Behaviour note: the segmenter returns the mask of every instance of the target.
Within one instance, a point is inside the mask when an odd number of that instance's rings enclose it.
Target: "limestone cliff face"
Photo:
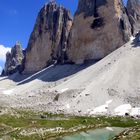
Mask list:
[[[5,67],[2,73],[3,77],[5,75],[10,75],[16,72],[22,72],[24,67],[24,51],[23,51],[20,43],[18,41],[15,46],[11,49],[11,52],[7,52],[6,57]]]
[[[130,20],[131,26],[132,24],[132,30],[134,36],[138,31],[139,33],[140,30],[140,0],[128,0],[127,7],[128,15]]]
[[[70,60],[71,61],[77,63],[82,63],[86,60],[93,59],[100,59],[104,57],[128,41],[131,35],[131,26],[129,22],[128,17],[126,13],[126,10],[121,0],[79,0],[78,10],[76,12],[73,25],[71,30],[70,35],[67,53]]]
[[[53,63],[57,60],[59,62],[63,63],[66,56],[66,51],[67,41],[72,24],[72,19],[71,15],[69,11],[63,7],[59,6],[54,2],[50,2],[41,9],[37,18],[35,26],[29,40],[28,46],[26,52],[25,70],[24,72],[26,73],[35,72],[40,70],[49,65]]]

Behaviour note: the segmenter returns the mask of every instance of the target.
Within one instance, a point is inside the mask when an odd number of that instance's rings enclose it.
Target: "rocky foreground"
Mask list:
[[[129,135],[130,131],[134,133],[132,134],[137,134],[137,137],[134,136],[133,138],[139,138],[133,140],[137,140],[140,138],[139,131],[140,121],[136,119],[129,118],[115,117],[80,117],[67,115],[59,114],[51,114],[44,112],[34,112],[27,110],[20,110],[14,109],[0,108],[0,139],[5,140],[59,140],[65,140],[64,136],[67,136],[82,132],[82,137],[86,138],[89,134],[88,130],[93,131],[97,128],[100,130],[100,128],[102,128],[110,134],[114,134],[113,135],[108,137],[112,138],[117,134],[121,133],[122,132],[120,136],[116,136],[113,140],[121,140]],[[119,129],[116,133],[115,129]],[[121,131],[125,130],[124,132]],[[123,127],[121,128],[118,127]]]

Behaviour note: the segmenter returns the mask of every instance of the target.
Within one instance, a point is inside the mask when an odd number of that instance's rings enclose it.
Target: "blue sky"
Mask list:
[[[0,0],[0,42],[0,47],[12,47],[15,43],[17,40],[21,42],[23,48],[26,48],[29,38],[31,32],[32,32],[35,21],[38,13],[41,8],[48,0]],[[56,0],[57,2],[58,3],[64,5],[64,6],[72,11],[72,13],[73,15],[77,7],[78,1],[79,0]],[[3,65],[3,59],[2,61],[0,57],[0,66]],[[124,0],[125,2],[128,0]],[[6,48],[5,51],[7,50]],[[2,51],[1,53],[3,53]]]
[[[20,41],[22,45],[23,48],[26,48],[29,38],[30,35],[33,29],[37,15],[42,6],[47,2],[49,1],[47,0],[0,0],[0,43],[0,72],[4,64],[5,54],[9,48],[10,47],[12,47],[15,43],[16,41]],[[62,4],[63,5],[74,13],[74,10],[75,12],[77,6],[78,0],[56,0],[58,4]]]
[[[40,9],[44,4],[48,0],[0,0],[0,40],[0,44],[2,44],[5,46],[10,47],[18,40],[21,42],[23,47],[25,48],[27,45],[28,39],[31,32],[33,28],[35,21],[37,15]],[[57,2],[62,4],[69,9],[74,13],[75,10],[77,6],[77,0],[57,0]]]

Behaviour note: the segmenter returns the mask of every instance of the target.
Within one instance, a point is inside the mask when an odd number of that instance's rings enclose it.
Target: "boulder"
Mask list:
[[[63,7],[61,6],[57,6],[57,4],[53,1],[47,4],[43,7],[39,13],[32,33],[31,34],[28,45],[26,51],[26,55],[25,68],[24,73],[33,73],[43,69],[44,68],[56,62],[63,63],[64,63],[64,59],[66,59],[66,51],[67,41],[72,24],[73,19],[69,11]]]
[[[126,13],[126,9],[123,4],[122,0],[79,0],[78,9],[77,9],[70,34],[68,46],[67,53],[68,56],[70,61],[76,63],[76,64],[80,64],[87,60],[97,60],[101,59],[113,51],[121,46],[126,42],[130,40],[129,39],[131,35],[131,26]]]
[[[132,26],[132,31],[133,35],[136,35],[140,30],[140,0],[128,0],[127,7],[128,14],[130,21],[130,22]]]

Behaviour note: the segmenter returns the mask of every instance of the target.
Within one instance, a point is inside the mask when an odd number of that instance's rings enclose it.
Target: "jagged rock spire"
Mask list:
[[[34,72],[38,71],[47,66],[53,63],[55,62],[53,61],[59,61],[57,62],[63,63],[65,56],[66,58],[66,53],[63,51],[64,49],[67,45],[67,41],[72,24],[72,20],[73,20],[69,10],[68,10],[61,6],[59,6],[54,2],[56,1],[51,1],[41,9],[39,13],[32,33],[29,40],[28,46],[26,50],[26,54],[25,71],[23,72],[27,73]]]
[[[21,46],[21,45],[19,41],[18,40],[13,48],[12,46],[11,52],[7,52],[6,57],[5,67],[2,73],[2,75],[10,75],[16,72],[21,72],[23,69],[23,67],[24,53]]]

